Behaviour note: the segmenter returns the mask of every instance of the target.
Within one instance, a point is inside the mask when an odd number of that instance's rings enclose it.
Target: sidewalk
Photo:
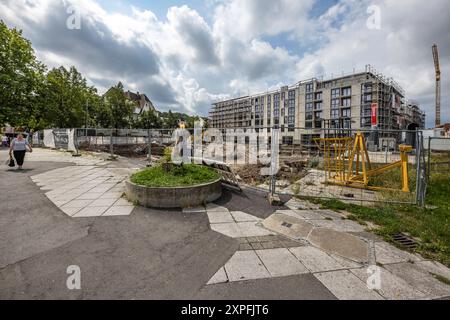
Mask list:
[[[125,159],[111,163],[98,156],[75,158],[66,153],[37,149],[32,155],[28,154],[24,171],[9,170],[5,165],[0,168],[0,200],[4,209],[0,215],[0,299],[36,298],[41,299],[436,299],[450,296],[450,287],[435,278],[434,273],[450,280],[450,270],[441,265],[400,250],[364,231],[364,227],[332,211],[321,210],[307,203],[288,201],[285,207],[269,207],[262,193],[246,190],[242,194],[226,191],[220,200],[205,207],[167,211],[135,207],[122,198],[124,180],[137,166]],[[78,265],[81,270],[81,290],[68,290],[66,286],[67,275],[66,270],[69,265]],[[381,268],[381,290],[367,289],[368,268],[372,264]],[[0,162],[7,158],[7,151],[0,151]]]

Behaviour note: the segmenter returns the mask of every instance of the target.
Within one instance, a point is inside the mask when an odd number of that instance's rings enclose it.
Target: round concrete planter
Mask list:
[[[142,206],[153,208],[185,208],[198,206],[205,203],[212,202],[221,197],[222,193],[222,188],[221,177],[215,181],[200,185],[181,187],[147,187],[135,184],[129,180],[126,181],[126,193],[129,200]]]

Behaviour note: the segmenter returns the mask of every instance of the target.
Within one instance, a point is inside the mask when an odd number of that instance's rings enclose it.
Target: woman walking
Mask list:
[[[25,154],[28,148],[30,153],[31,152],[33,151],[31,146],[28,141],[22,134],[18,134],[17,138],[13,139],[10,146],[10,150],[9,152],[10,158],[13,154],[18,166],[19,171],[22,168],[24,162]]]

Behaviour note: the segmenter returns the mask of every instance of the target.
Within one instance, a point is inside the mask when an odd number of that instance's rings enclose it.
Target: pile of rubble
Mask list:
[[[284,160],[281,165],[277,175],[277,183],[282,182],[283,186],[281,187],[286,187],[290,184],[295,182],[302,178],[307,174],[307,170],[305,170],[306,164],[307,164],[305,160]],[[256,186],[262,184],[267,183],[269,177],[261,175],[261,168],[267,168],[267,166],[252,164],[254,165],[238,165],[232,166],[233,172],[237,175],[238,179],[244,183],[249,185]]]

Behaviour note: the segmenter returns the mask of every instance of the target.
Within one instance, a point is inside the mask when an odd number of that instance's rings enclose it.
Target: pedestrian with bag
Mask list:
[[[27,149],[28,149],[30,153],[33,151],[31,146],[27,139],[24,138],[23,134],[18,134],[16,138],[13,139],[10,145],[9,155],[11,160],[13,155],[18,167],[18,169],[21,170],[23,165],[25,156]]]

